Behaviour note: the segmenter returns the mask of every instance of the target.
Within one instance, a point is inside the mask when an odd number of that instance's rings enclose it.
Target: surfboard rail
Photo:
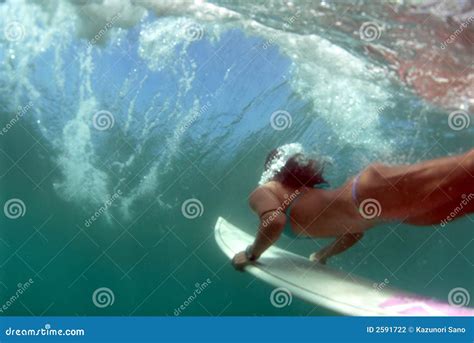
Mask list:
[[[381,289],[374,287],[374,282],[361,278],[356,278],[335,270],[330,267],[312,262],[306,258],[274,246],[272,246],[264,253],[256,263],[245,267],[245,271],[273,286],[287,290],[290,294],[315,305],[320,306],[344,315],[363,316],[474,316],[473,308],[457,307],[432,299],[419,296],[389,287]],[[220,248],[230,259],[237,253],[244,250],[255,238],[228,222],[220,216],[215,224],[215,239]]]

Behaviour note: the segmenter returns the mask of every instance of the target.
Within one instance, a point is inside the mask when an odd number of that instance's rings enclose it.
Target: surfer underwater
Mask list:
[[[418,226],[441,225],[474,211],[474,149],[464,154],[425,161],[410,165],[397,165],[393,166],[377,163],[370,164],[355,176],[350,178],[340,188],[330,189],[323,176],[324,165],[306,156],[302,146],[296,142],[279,147],[271,151],[265,161],[263,174],[258,187],[250,194],[249,203],[251,208],[260,219],[260,224],[254,243],[245,250],[235,255],[232,262],[236,270],[241,270],[248,264],[258,259],[266,249],[276,242],[282,233],[294,238],[316,238],[335,237],[334,242],[311,255],[310,260],[325,264],[329,258],[345,251],[358,242],[363,236],[364,232],[382,222],[396,221]]]

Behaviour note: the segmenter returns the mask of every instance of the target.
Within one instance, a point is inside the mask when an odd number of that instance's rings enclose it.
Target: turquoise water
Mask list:
[[[447,123],[450,110],[424,100],[402,83],[384,61],[367,56],[357,31],[362,22],[378,17],[387,27],[378,44],[406,49],[404,26],[387,17],[382,5],[342,2],[335,4],[305,2],[295,5],[270,2],[249,6],[246,2],[182,3],[112,2],[108,4],[58,1],[39,6],[38,2],[8,1],[0,5],[2,36],[0,40],[0,126],[5,129],[0,137],[0,194],[2,207],[12,198],[20,205],[20,215],[0,216],[0,302],[7,305],[2,315],[176,315],[176,310],[187,301],[180,315],[319,315],[333,314],[295,299],[286,308],[273,307],[269,298],[273,288],[246,274],[236,273],[213,239],[213,227],[219,215],[253,233],[258,222],[247,207],[247,195],[257,186],[267,151],[282,144],[298,141],[330,162],[325,174],[331,185],[338,186],[370,162],[409,163],[472,149],[473,126],[455,132]],[[337,269],[362,277],[447,301],[449,290],[459,286],[474,294],[473,269],[472,216],[440,228],[388,224],[368,232],[362,243],[330,262]],[[277,245],[299,254],[308,255],[328,240],[303,242],[282,238]],[[285,111],[282,124],[277,131],[270,118],[277,111]],[[13,23],[13,36],[6,39],[5,31]]]

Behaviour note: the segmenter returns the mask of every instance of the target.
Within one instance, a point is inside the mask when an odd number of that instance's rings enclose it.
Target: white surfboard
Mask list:
[[[255,263],[244,268],[247,272],[279,289],[283,296],[290,297],[294,296],[316,305],[324,307],[339,313],[349,315],[378,316],[382,315],[391,316],[474,316],[474,308],[458,307],[435,300],[414,295],[385,286],[384,288],[374,287],[374,283],[361,278],[349,278],[344,274],[322,265],[310,261],[306,258],[281,249],[273,245]],[[255,238],[229,223],[223,218],[218,218],[215,228],[215,238],[219,246],[230,259],[237,253],[244,250]]]

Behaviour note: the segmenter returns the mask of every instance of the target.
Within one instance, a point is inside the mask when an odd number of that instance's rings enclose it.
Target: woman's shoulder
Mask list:
[[[260,186],[253,190],[249,197],[249,205],[255,212],[259,213],[264,212],[272,208],[277,208],[280,204],[278,193],[279,190],[278,185],[275,185],[276,182],[270,182]]]
[[[250,195],[249,200],[258,200],[264,198],[273,197],[277,197],[278,189],[278,185],[273,184],[276,182],[270,182],[262,185],[261,185],[253,190]]]

